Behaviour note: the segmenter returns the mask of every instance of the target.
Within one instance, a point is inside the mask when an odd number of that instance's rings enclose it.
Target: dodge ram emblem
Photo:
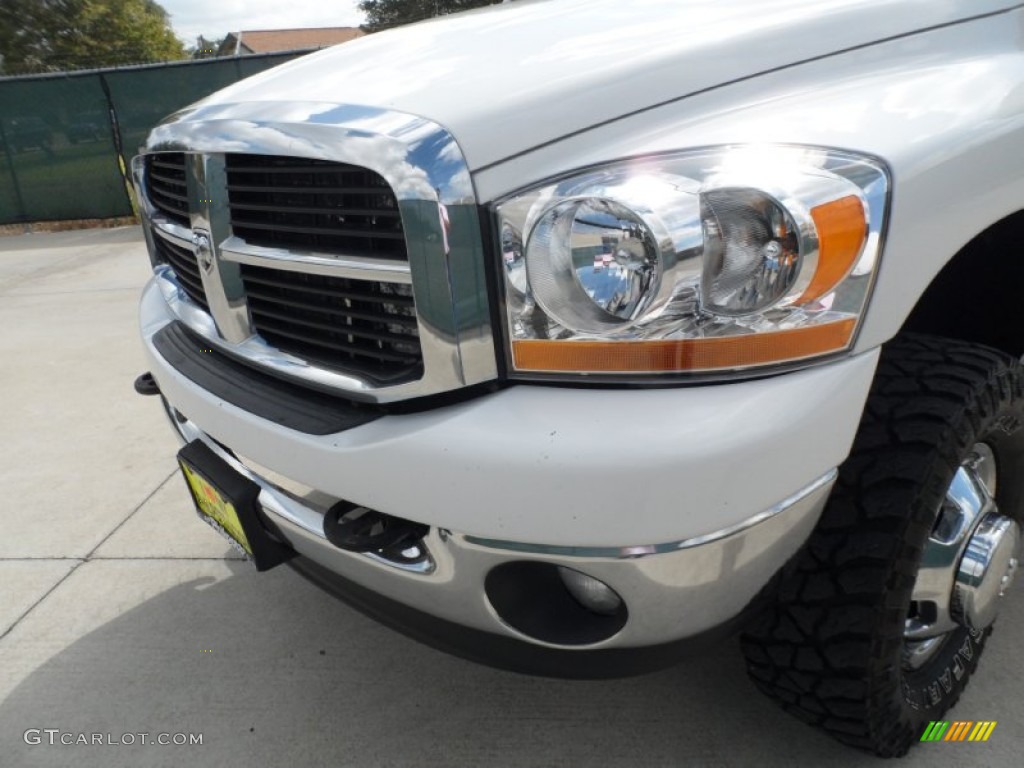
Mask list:
[[[206,234],[199,232],[194,232],[192,238],[193,250],[199,265],[206,273],[210,272],[213,267],[213,256],[210,241]]]

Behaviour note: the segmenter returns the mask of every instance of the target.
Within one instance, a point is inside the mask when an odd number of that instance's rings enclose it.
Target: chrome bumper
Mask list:
[[[581,548],[520,543],[470,536],[435,527],[399,561],[374,553],[356,553],[340,549],[327,540],[323,531],[323,512],[336,500],[298,485],[225,450],[182,415],[170,411],[171,421],[183,441],[202,440],[229,465],[261,486],[259,500],[265,513],[295,550],[328,571],[373,593],[451,624],[545,648],[573,651],[604,649],[636,649],[667,644],[707,633],[737,617],[808,537],[819,516],[837,473],[833,470],[778,504],[726,529],[682,541],[645,546]],[[620,629],[600,642],[568,645],[547,642],[515,629],[499,615],[485,590],[485,581],[498,565],[523,562],[546,563],[571,568],[606,583],[622,598],[629,614]]]

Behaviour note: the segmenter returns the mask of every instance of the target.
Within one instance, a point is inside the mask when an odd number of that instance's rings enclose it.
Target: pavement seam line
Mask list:
[[[84,559],[87,562],[91,560],[98,549],[101,547],[113,536],[144,506],[178,473],[176,469],[169,473],[167,477],[156,486],[139,504],[134,507],[128,515],[124,518],[100,541],[87,553]]]
[[[64,576],[21,614],[0,636],[0,642],[15,629],[20,623],[58,588],[85,562],[89,562],[95,552],[108,540],[172,479],[177,473],[173,471],[162,481],[116,526],[97,544],[88,552],[84,558],[75,558],[79,561],[74,564]]]
[[[9,634],[39,605],[45,600],[60,586],[67,580],[67,578],[85,561],[80,559],[68,570],[69,571],[48,590],[27,608],[0,636],[0,642]]]

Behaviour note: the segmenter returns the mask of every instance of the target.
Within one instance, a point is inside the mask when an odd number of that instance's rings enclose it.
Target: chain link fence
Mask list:
[[[45,221],[107,218],[132,215],[133,209],[127,186],[126,167],[151,128],[165,116],[235,81],[302,55],[303,51],[67,73],[0,78],[0,225]]]

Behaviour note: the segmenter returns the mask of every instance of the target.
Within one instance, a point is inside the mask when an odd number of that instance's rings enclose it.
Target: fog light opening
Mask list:
[[[581,606],[594,613],[605,616],[615,615],[620,609],[622,605],[622,600],[616,592],[606,584],[595,578],[563,566],[558,566],[558,574],[567,590]]]
[[[627,605],[623,599],[604,583],[571,569],[547,562],[513,561],[496,566],[486,575],[484,587],[487,598],[498,617],[508,626],[529,638],[554,645],[569,646],[593,645],[607,640],[622,630],[628,619]]]

